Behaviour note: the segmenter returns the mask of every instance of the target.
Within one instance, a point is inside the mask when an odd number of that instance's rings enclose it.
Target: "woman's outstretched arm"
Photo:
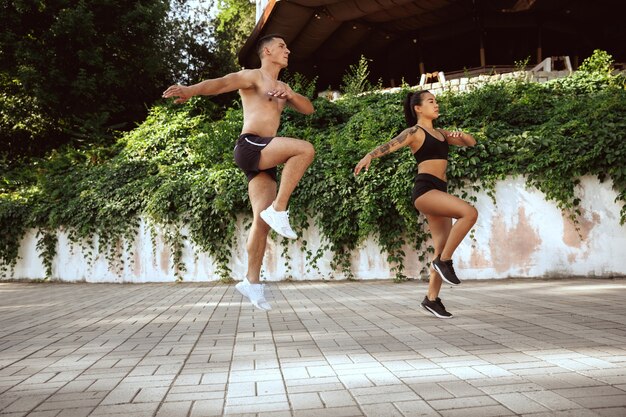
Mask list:
[[[354,170],[354,175],[358,175],[363,168],[367,171],[373,159],[389,154],[409,144],[411,138],[419,128],[415,126],[406,129],[398,135],[388,142],[377,147],[362,158],[357,164]]]

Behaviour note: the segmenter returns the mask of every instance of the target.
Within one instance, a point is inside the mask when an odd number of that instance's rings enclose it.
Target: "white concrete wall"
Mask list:
[[[620,205],[615,201],[617,194],[611,187],[611,181],[600,183],[596,178],[583,177],[579,192],[583,217],[580,223],[580,237],[571,221],[551,202],[547,202],[540,191],[526,188],[523,178],[514,178],[498,183],[495,191],[497,206],[485,193],[477,194],[478,221],[474,228],[474,239],[466,238],[455,254],[455,266],[460,279],[490,279],[511,277],[626,276],[626,227],[619,224]],[[156,248],[152,244],[150,228],[142,221],[134,246],[134,253],[130,256],[124,252],[112,266],[101,254],[90,263],[80,246],[69,242],[65,233],[60,233],[58,253],[53,263],[53,279],[64,281],[109,282],[170,282],[175,280],[170,251],[159,234],[156,238]],[[270,240],[264,264],[263,277],[272,281],[288,279],[301,280],[332,279],[345,279],[342,275],[330,270],[330,252],[318,264],[316,269],[309,265],[298,241],[289,244],[288,251],[291,258],[289,271],[286,266],[279,241]],[[357,279],[384,279],[393,278],[389,267],[374,238],[370,238],[352,256],[352,270]],[[36,251],[36,231],[32,230],[22,240],[17,267],[3,279],[41,279],[45,277],[45,270]],[[183,275],[185,281],[212,281],[217,279],[215,266],[208,254],[196,252],[188,242],[183,253],[187,270]],[[245,274],[246,264],[245,242],[247,235],[243,217],[238,221],[237,242],[230,265],[234,278],[239,279]],[[414,250],[406,246],[406,275],[417,278],[423,266]],[[306,230],[304,237],[313,251],[320,247],[320,236],[316,227]]]

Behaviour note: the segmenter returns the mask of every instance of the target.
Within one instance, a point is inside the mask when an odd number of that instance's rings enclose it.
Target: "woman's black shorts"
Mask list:
[[[267,173],[275,182],[277,179],[277,171],[276,167],[271,168],[264,170],[259,170],[258,167],[262,149],[274,139],[273,137],[261,137],[253,134],[245,133],[239,136],[234,149],[234,158],[237,165],[245,174],[247,176],[248,182],[261,172]]]
[[[419,173],[415,177],[415,181],[414,186],[412,192],[412,201],[415,205],[415,200],[427,192],[431,190],[437,190],[447,192],[447,182],[444,181],[430,174]]]

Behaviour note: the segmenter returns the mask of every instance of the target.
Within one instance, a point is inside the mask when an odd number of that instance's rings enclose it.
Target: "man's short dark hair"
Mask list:
[[[260,58],[262,58],[262,56],[263,48],[270,42],[275,38],[278,38],[283,40],[284,42],[284,38],[282,35],[278,34],[267,34],[269,35],[264,35],[264,36],[257,40],[256,49],[257,53]]]

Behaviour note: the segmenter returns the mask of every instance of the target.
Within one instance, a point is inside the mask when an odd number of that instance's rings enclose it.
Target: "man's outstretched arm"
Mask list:
[[[238,72],[229,74],[219,78],[206,80],[190,86],[186,86],[177,84],[169,87],[163,92],[162,98],[179,97],[173,102],[178,103],[186,102],[189,98],[198,95],[216,95],[240,89],[244,89],[251,88],[254,84],[254,72],[250,70],[243,70]]]

